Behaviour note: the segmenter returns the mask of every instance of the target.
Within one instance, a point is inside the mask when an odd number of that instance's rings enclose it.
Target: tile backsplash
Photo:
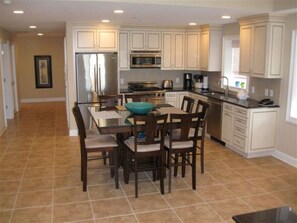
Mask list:
[[[173,80],[174,87],[178,88],[183,87],[183,73],[190,73],[194,74],[199,73],[199,71],[177,70],[170,70],[170,71],[155,69],[134,69],[136,70],[124,71],[120,71],[120,79],[124,79],[120,86],[121,89],[126,89],[128,86],[128,82],[139,81],[157,81],[159,87],[161,85],[163,80]],[[249,79],[249,98],[256,100],[260,100],[264,98],[270,98],[274,100],[275,104],[279,104],[280,87],[281,79],[267,79],[251,77]],[[218,84],[221,76],[221,72],[202,72],[202,74],[208,75],[209,84],[209,88],[213,90],[222,91],[222,90]],[[269,93],[271,89],[273,92],[273,97],[265,96],[265,89],[268,89]],[[253,86],[256,90],[253,94],[251,90]],[[229,91],[230,93],[236,95],[236,92]],[[179,79],[179,83],[176,82],[177,79]]]

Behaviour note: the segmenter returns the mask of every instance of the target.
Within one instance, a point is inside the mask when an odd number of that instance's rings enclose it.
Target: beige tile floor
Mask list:
[[[214,223],[233,222],[230,216],[238,214],[287,205],[297,209],[297,169],[290,166],[272,157],[246,159],[209,140],[206,141],[206,172],[202,175],[199,168],[197,175],[197,191],[192,191],[191,186],[191,178],[188,170],[185,178],[178,177],[173,179],[173,192],[162,195],[159,192],[159,182],[152,182],[150,174],[145,173],[141,174],[140,195],[137,200],[134,196],[134,186],[133,182],[127,185],[123,183],[121,171],[120,189],[116,190],[108,169],[103,167],[101,162],[95,160],[92,166],[101,166],[101,170],[89,170],[89,184],[87,192],[82,192],[82,185],[80,179],[80,156],[78,138],[68,136],[64,102],[54,103],[24,104],[14,120],[9,120],[7,129],[0,138],[0,223],[31,222],[86,222],[90,223],[147,222],[179,222]]]

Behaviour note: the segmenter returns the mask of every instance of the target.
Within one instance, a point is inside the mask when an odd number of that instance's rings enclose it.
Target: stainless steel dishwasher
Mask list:
[[[219,140],[221,140],[221,136],[222,116],[222,101],[211,98],[208,98],[208,102],[210,106],[209,109],[207,124],[207,133],[213,137]]]

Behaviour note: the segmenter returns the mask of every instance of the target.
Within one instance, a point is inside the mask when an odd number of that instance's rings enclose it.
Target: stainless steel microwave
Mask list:
[[[161,52],[148,52],[144,51],[138,52],[132,51],[130,54],[130,68],[161,68]]]

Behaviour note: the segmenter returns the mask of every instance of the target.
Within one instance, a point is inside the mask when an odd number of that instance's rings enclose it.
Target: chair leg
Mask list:
[[[106,165],[106,157],[107,153],[106,152],[102,152],[103,160],[104,165]]]
[[[164,151],[161,152],[161,157],[159,157],[159,166],[158,164],[159,169],[160,185],[161,190],[161,194],[164,194],[164,170],[165,166],[164,163],[165,165],[164,158]]]
[[[87,162],[87,155],[86,153],[83,157],[83,169],[82,167],[83,171],[82,169],[83,173],[83,191],[86,191],[87,189],[87,165],[88,167]]]
[[[177,153],[175,153],[174,164],[174,176],[176,177],[177,176],[178,168],[179,154]]]
[[[109,161],[110,166],[114,166],[114,153],[113,152],[109,152],[109,157],[108,155]],[[112,167],[111,169],[110,167],[111,177],[114,177],[114,168]]]
[[[128,184],[129,182],[129,172],[128,167],[129,169],[128,163],[128,161],[130,165],[130,157],[128,157],[128,153],[127,149],[124,149],[123,156],[124,162],[124,166],[123,170],[124,180],[125,184]]]
[[[182,156],[182,177],[185,177],[186,163],[186,153],[184,153],[180,156]]]
[[[171,161],[172,157],[171,159],[171,152],[168,152],[168,170],[169,168],[168,176],[169,174],[168,179],[168,193],[171,193],[171,177],[172,173],[171,172],[172,167],[171,163],[172,165]]]
[[[192,154],[192,186],[193,190],[196,190],[196,149]]]
[[[201,173],[204,174],[204,139],[202,139],[200,149],[200,161],[201,169]]]
[[[119,183],[118,168],[118,159],[117,148],[114,148],[112,152],[113,154],[114,170],[115,186],[117,190],[119,187]]]
[[[153,167],[154,167],[152,172],[153,174],[153,181],[156,181],[157,177],[156,169],[157,167],[157,157],[153,157]]]
[[[135,179],[135,197],[138,198],[138,161],[136,157],[134,159],[135,164],[134,162]]]

